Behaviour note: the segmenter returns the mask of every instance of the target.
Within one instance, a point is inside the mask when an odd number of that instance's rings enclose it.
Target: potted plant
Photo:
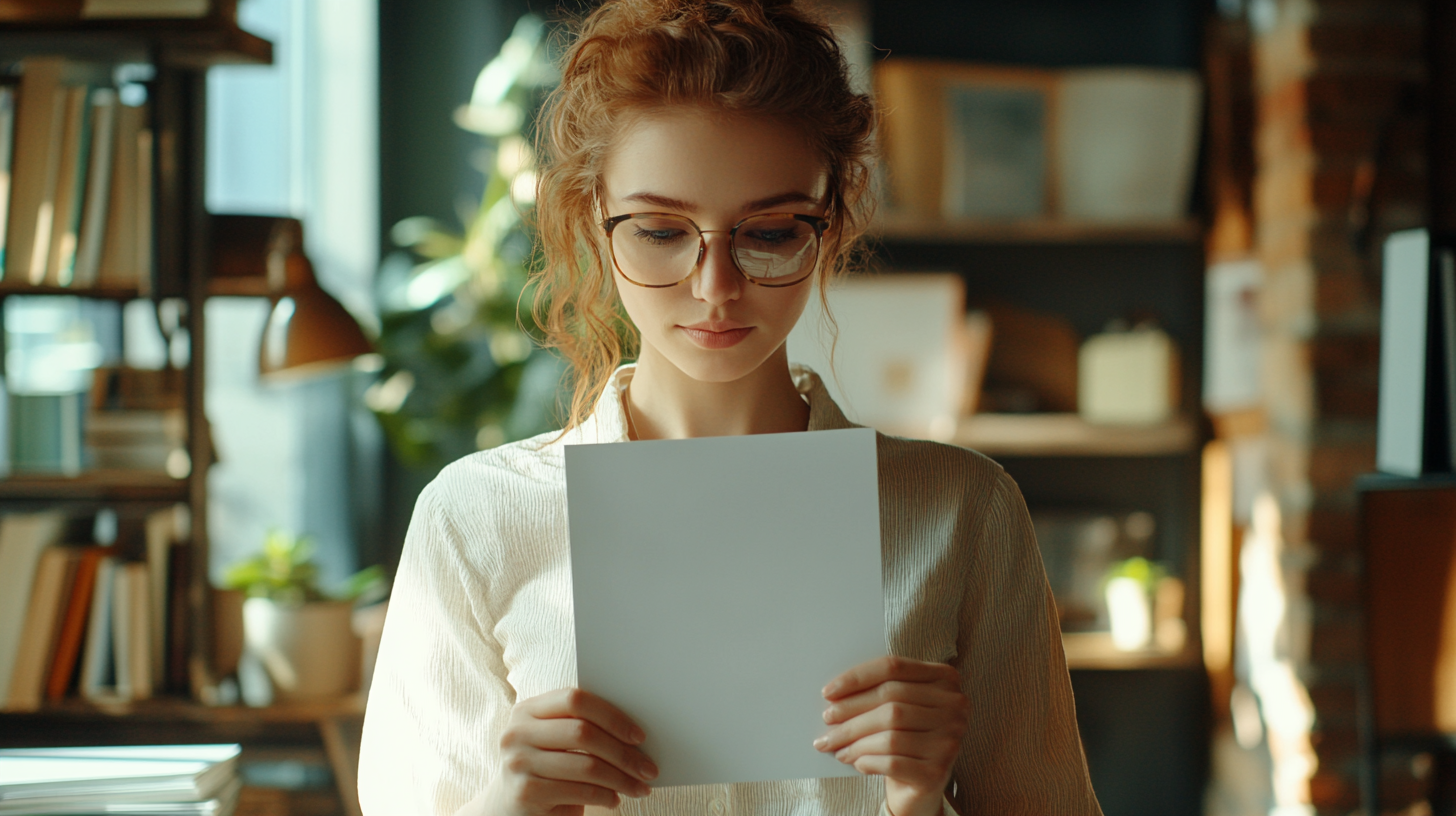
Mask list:
[[[261,554],[230,567],[223,580],[226,588],[242,591],[246,597],[242,605],[244,649],[262,664],[272,685],[274,699],[284,701],[338,697],[357,689],[360,669],[360,642],[351,625],[354,604],[362,596],[375,594],[383,585],[382,569],[373,566],[351,577],[342,591],[328,595],[318,586],[318,567],[312,560],[312,541],[275,530],[266,536]]]

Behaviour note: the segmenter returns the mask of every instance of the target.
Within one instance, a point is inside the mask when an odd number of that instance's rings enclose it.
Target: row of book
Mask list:
[[[198,18],[217,13],[228,19],[236,19],[236,0],[8,0],[0,3],[0,21],[47,22],[65,22],[90,19]]]
[[[236,810],[242,783],[239,771],[239,744],[206,744],[0,749],[0,814],[66,816],[118,813],[135,814],[172,814],[176,816],[228,816]]]
[[[107,75],[95,66],[55,57],[35,57],[22,60],[18,85],[0,85],[0,265],[5,283],[83,288],[101,286],[136,288],[146,294],[152,263],[153,138],[146,105],[126,105]]]
[[[190,547],[186,544],[188,519],[185,505],[150,514],[137,524],[122,523],[112,545],[72,545],[78,522],[59,512],[13,513],[0,518],[0,711],[26,711],[75,695],[100,704],[146,699],[160,689],[187,690],[187,582],[190,576]]]

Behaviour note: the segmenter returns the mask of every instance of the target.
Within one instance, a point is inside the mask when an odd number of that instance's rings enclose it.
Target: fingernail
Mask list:
[[[822,715],[823,720],[827,723],[833,722],[834,710],[833,708],[829,708],[824,711]]]
[[[649,762],[639,766],[639,773],[644,779],[649,780],[656,778],[659,772],[656,766]]]
[[[634,726],[629,735],[629,741],[633,744],[641,744],[645,739],[645,734],[640,727]]]
[[[640,783],[634,787],[634,794],[635,798],[644,798],[650,795],[652,791],[651,787],[644,783]]]
[[[822,695],[827,698],[838,692],[839,688],[839,684],[836,682],[831,682],[822,689]]]
[[[813,744],[816,749],[822,751],[824,750],[828,743],[827,736],[822,736],[814,740]]]
[[[840,751],[836,752],[835,756],[836,760],[844,762],[847,754],[847,749],[841,749]]]

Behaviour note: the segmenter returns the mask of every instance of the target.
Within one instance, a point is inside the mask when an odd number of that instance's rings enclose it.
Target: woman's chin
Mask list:
[[[745,348],[745,343],[731,348],[711,350],[694,347],[676,348],[663,356],[673,365],[693,380],[708,383],[726,383],[738,381],[755,372],[773,357],[773,350]]]

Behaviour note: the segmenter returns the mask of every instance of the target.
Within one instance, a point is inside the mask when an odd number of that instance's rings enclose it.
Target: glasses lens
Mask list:
[[[775,215],[751,217],[740,224],[734,238],[734,247],[738,264],[745,274],[757,281],[780,284],[793,282],[810,274],[814,269],[819,249],[819,234],[813,225],[789,216]]]
[[[631,280],[650,285],[674,284],[690,275],[697,261],[701,238],[695,226],[687,219],[671,216],[646,214],[633,216],[616,225],[612,233],[611,244],[615,260],[621,272]]]

